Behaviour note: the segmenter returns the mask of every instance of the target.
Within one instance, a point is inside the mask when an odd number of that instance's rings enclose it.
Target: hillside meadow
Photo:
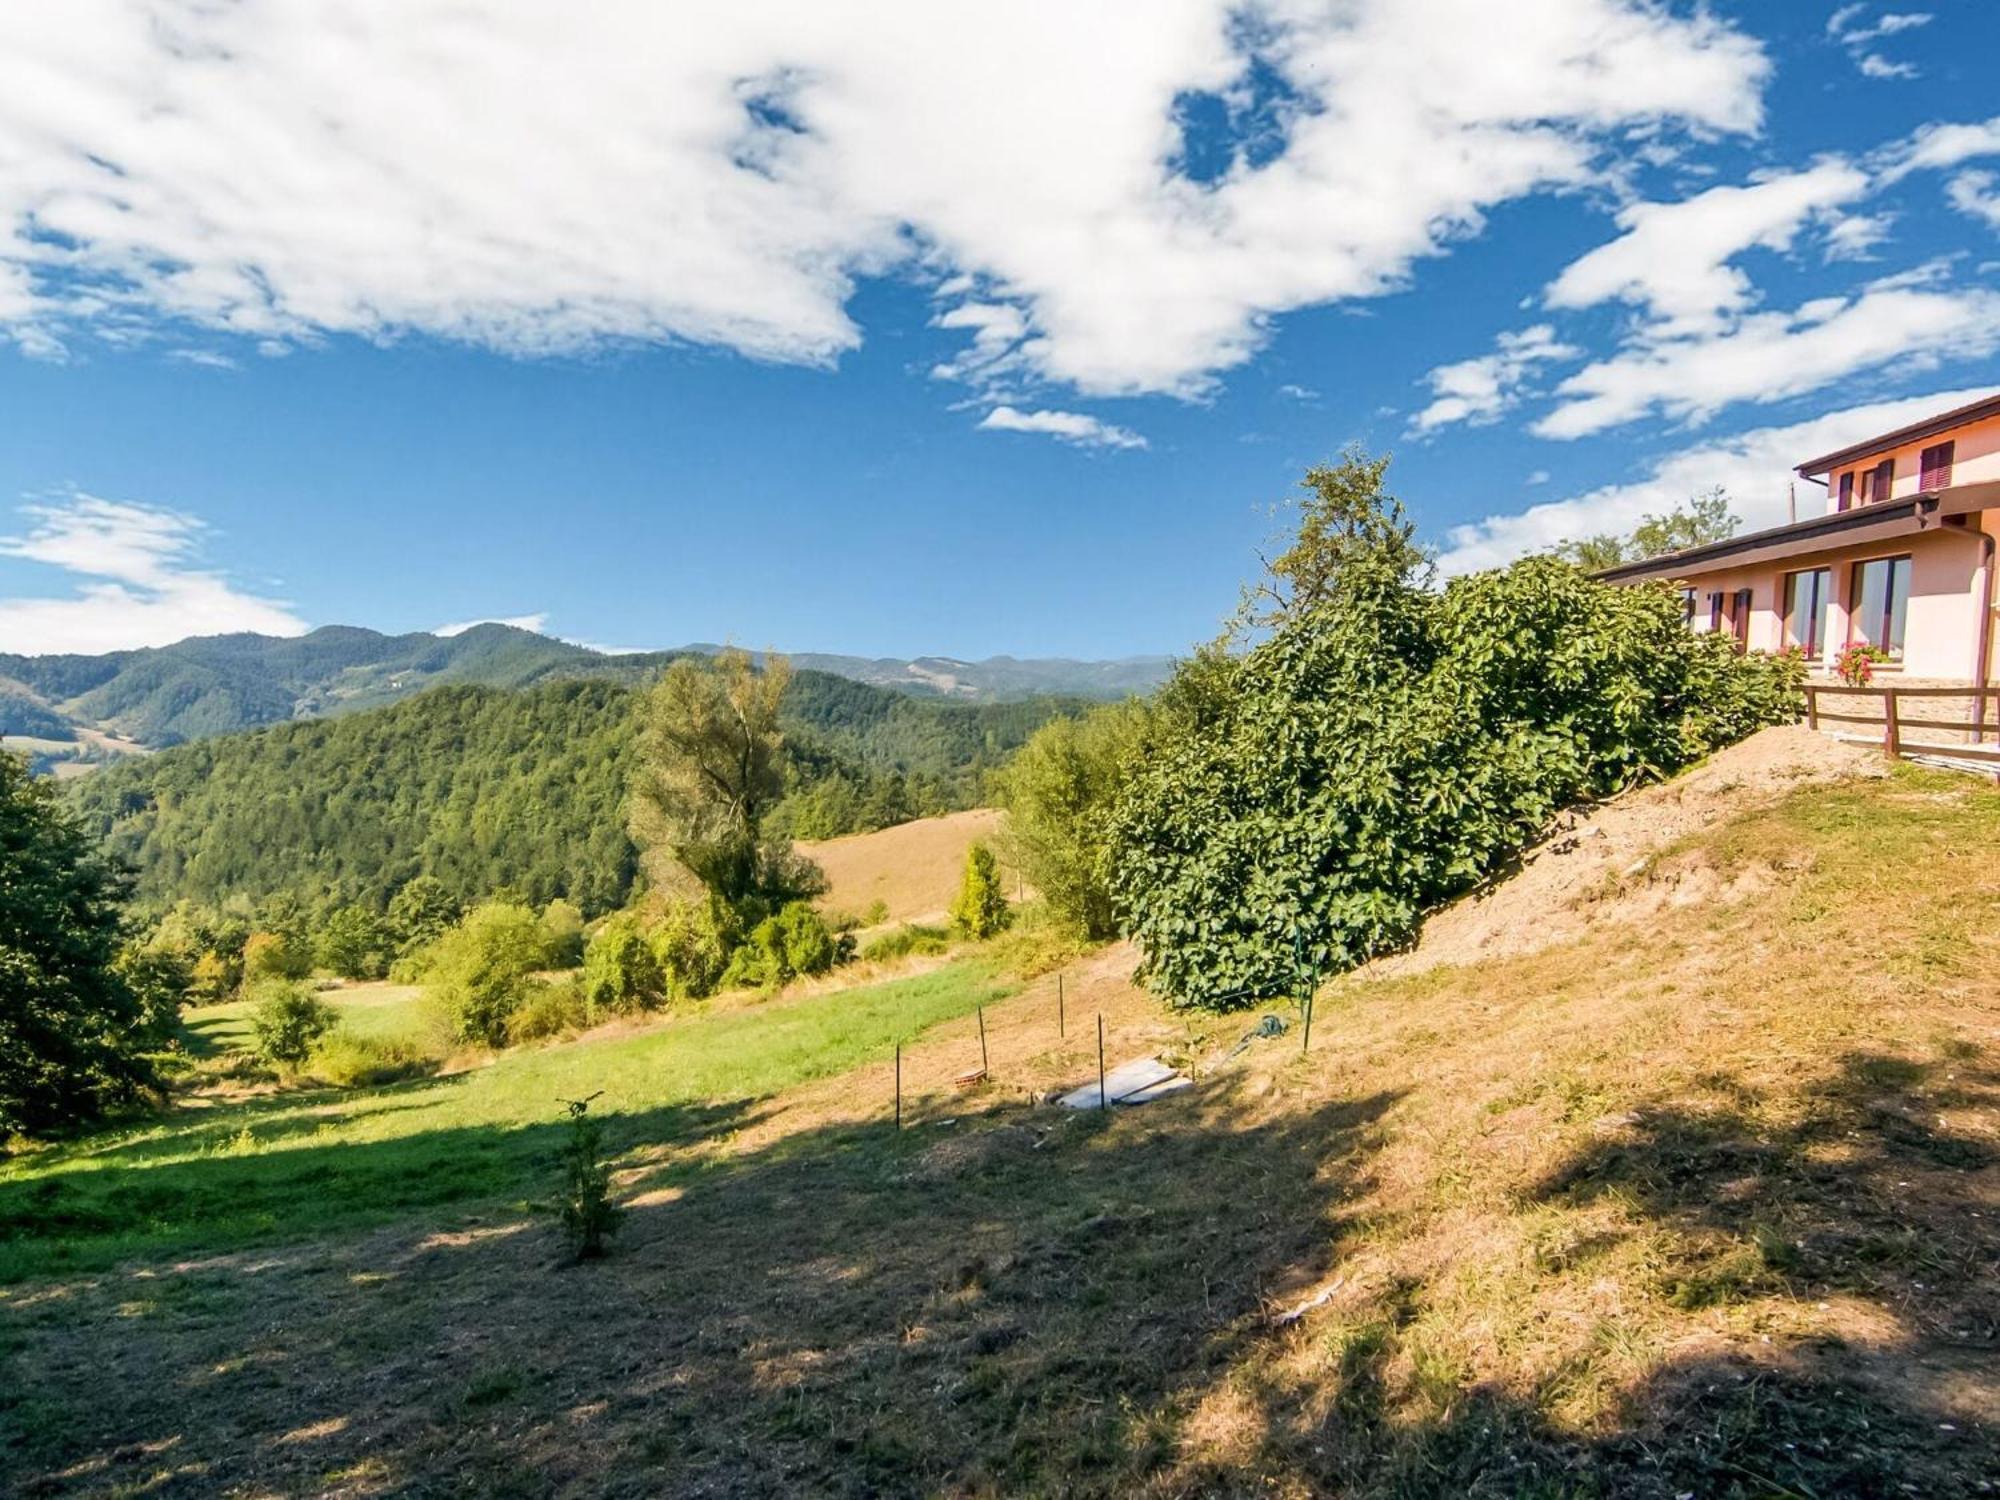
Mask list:
[[[1320,993],[1312,1034],[1242,1040],[1255,1018],[1169,1014],[1126,980],[1134,955],[1114,945],[1062,969],[1069,1034],[1058,1036],[1054,976],[1008,979],[1002,949],[902,980],[585,1037],[454,1077],[344,1094],[247,1099],[66,1147],[6,1168],[0,1488],[50,1494],[1035,1494],[1677,1497],[1974,1495],[1999,1472],[2000,1008],[1989,980],[2000,944],[2000,797],[1974,781],[1903,769],[1886,778],[1786,787],[1714,783],[1713,814],[1577,894],[1593,920],[1489,961],[1345,976]],[[555,1097],[604,1089],[626,1222],[608,1260],[563,1271],[552,1229],[528,1208],[553,1169]],[[1039,1101],[1093,1074],[1100,1012],[1113,1059],[1157,1054],[1193,1071],[1196,1088],[1141,1109],[1072,1114]],[[969,1094],[951,1084],[977,1057],[982,1003],[993,1079]],[[906,1128],[890,1117],[895,1038],[905,1037]]]

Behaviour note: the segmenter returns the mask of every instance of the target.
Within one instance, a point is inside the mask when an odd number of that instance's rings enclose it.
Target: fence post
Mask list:
[[[1985,721],[1987,704],[1987,695],[1982,685],[1975,693],[1974,698],[1973,730],[1972,739],[1973,743],[1980,744],[1984,742]]]
[[[1309,1053],[1311,1031],[1315,996],[1313,992],[1309,990],[1305,1000],[1302,1049],[1302,1056]]]
[[[1900,727],[1898,721],[1898,696],[1895,688],[1884,689],[1885,736],[1884,747],[1886,756],[1893,759],[1900,756]]]
[[[981,1049],[982,1075],[990,1072],[989,1066],[986,1031],[983,1016],[983,1005],[976,1008]]]
[[[1108,1109],[1104,1056],[1103,1027],[1101,1012],[1097,1018],[1097,1040],[1100,1086],[1100,1110]]]
[[[901,1045],[898,1041],[895,1056],[895,1124],[898,1131],[902,1128],[901,1076]]]
[[[1805,686],[1808,728],[1815,731],[1819,729],[1817,699],[1817,688],[1808,682]]]
[[[1058,970],[1058,1003],[1059,1039],[1066,1037],[1066,1025],[1064,983],[1064,975]]]

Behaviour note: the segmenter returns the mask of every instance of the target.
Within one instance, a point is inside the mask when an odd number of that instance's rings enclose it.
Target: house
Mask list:
[[[1801,650],[1814,670],[1827,671],[1845,646],[1864,643],[1887,653],[1877,672],[1943,683],[1987,684],[1994,659],[1995,547],[2000,535],[2000,393],[1799,464],[1800,478],[1827,490],[1822,514],[1602,572],[1607,582],[1668,581],[1681,588],[1693,629],[1730,632],[1745,650]]]

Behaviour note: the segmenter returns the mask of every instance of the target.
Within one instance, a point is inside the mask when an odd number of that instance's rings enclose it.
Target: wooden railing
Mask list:
[[[1818,730],[1828,723],[1866,725],[1878,730],[1884,754],[1893,757],[1934,756],[2000,767],[2000,724],[1988,718],[1988,708],[2000,702],[2000,690],[1965,685],[1856,687],[1838,684],[1808,683],[1805,687],[1808,726]],[[1852,700],[1880,703],[1879,711],[1860,714],[1838,711]],[[1956,710],[1970,717],[1940,717],[1919,710],[1933,705],[1950,715],[1955,704],[1964,705]],[[1822,700],[1846,700],[1829,709]],[[1842,739],[1861,739],[1860,734],[1840,733]],[[1957,736],[1950,740],[1939,740],[1940,735]]]

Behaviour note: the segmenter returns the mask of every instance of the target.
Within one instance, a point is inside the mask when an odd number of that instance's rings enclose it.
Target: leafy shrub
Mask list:
[[[1409,942],[1425,909],[1466,889],[1537,834],[1563,805],[1670,772],[1757,727],[1797,715],[1799,666],[1793,658],[1736,657],[1731,642],[1686,631],[1677,598],[1664,587],[1612,588],[1548,557],[1453,582],[1440,595],[1413,585],[1401,567],[1365,556],[1346,563],[1339,587],[1246,653],[1203,726],[1158,745],[1121,792],[1109,822],[1113,894],[1144,953],[1145,978],[1178,1003],[1229,1006],[1300,991],[1317,978]]]
[[[757,923],[733,953],[721,982],[725,987],[750,986],[768,989],[779,989],[795,977],[822,974],[853,955],[851,938],[835,936],[816,910],[806,901],[788,903],[777,914]]]
[[[573,976],[532,985],[519,1005],[509,1013],[505,1025],[507,1042],[512,1045],[560,1037],[585,1028],[590,1022],[590,1007],[585,1001],[582,980]]]
[[[181,1009],[193,986],[193,969],[182,951],[155,940],[150,943],[127,943],[120,951],[114,967],[138,1006],[139,1012],[133,1039],[149,1046],[160,1046],[171,1042],[179,1022]]]
[[[859,955],[862,960],[874,962],[891,960],[915,954],[933,955],[945,952],[949,946],[950,933],[945,928],[916,924],[906,924],[892,932],[880,935],[862,946]]]
[[[574,1260],[579,1262],[603,1255],[606,1237],[616,1234],[622,1211],[610,1198],[610,1169],[603,1157],[601,1124],[588,1113],[593,1097],[567,1102],[569,1130],[562,1152],[560,1185],[550,1205]]]
[[[345,1088],[370,1087],[397,1081],[425,1072],[433,1061],[414,1041],[361,1036],[344,1026],[337,1025],[321,1037],[312,1049],[305,1067],[311,1076],[332,1086]]]
[[[554,898],[543,908],[542,921],[549,943],[549,966],[557,968],[573,968],[582,961],[585,948],[584,920],[581,910],[574,904],[561,898]]]
[[[702,999],[714,993],[723,979],[737,935],[735,919],[727,907],[712,898],[668,902],[649,938],[669,997],[677,999]]]
[[[257,988],[251,1017],[256,1054],[266,1062],[291,1071],[304,1067],[320,1040],[337,1025],[338,1011],[319,997],[309,984],[294,980],[265,979]]]
[[[666,978],[654,950],[630,918],[616,918],[604,926],[592,937],[584,957],[581,981],[582,998],[591,1012],[625,1013],[654,1008],[663,1002],[667,993]]]
[[[961,935],[977,941],[996,935],[1007,923],[1010,909],[1001,888],[996,860],[991,849],[983,843],[975,842],[968,850],[961,886],[950,910],[951,926]]]
[[[522,904],[489,901],[473,909],[432,947],[425,981],[430,1001],[446,1019],[456,1040],[495,1047],[505,1042],[507,1017],[531,993],[531,974],[547,965],[550,957],[547,933],[536,913]]]
[[[290,932],[259,931],[251,934],[245,942],[242,954],[242,978],[244,984],[254,986],[265,980],[303,980],[311,975],[313,960],[311,950],[302,937]]]

